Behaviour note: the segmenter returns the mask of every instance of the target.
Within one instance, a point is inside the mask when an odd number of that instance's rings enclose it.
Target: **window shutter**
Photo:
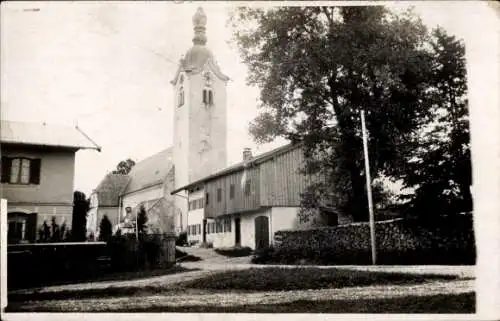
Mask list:
[[[1,162],[1,182],[4,183],[8,183],[10,179],[11,167],[11,158],[6,157],[2,157]]]
[[[33,184],[37,184],[37,186],[40,182],[41,162],[41,160],[39,159],[32,159],[30,163],[30,183]]]
[[[207,90],[203,90],[203,103],[205,103],[206,105],[207,101]]]
[[[26,226],[25,235],[25,239],[29,241],[31,243],[35,243],[36,241],[37,227],[37,218],[38,214],[37,213],[33,213],[28,215],[27,214]]]
[[[209,90],[208,93],[209,97],[208,95],[209,104],[212,105],[213,103],[213,94],[212,90]]]

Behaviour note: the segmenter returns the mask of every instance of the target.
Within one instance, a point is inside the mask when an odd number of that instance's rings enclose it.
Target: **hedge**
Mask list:
[[[472,216],[456,216],[448,218],[437,218],[432,223],[415,220],[396,219],[388,221],[376,222],[377,263],[394,265],[415,264],[475,264],[476,255]],[[371,264],[370,228],[368,223],[357,223],[342,226],[317,228],[304,230],[283,230],[275,233],[274,247],[256,252],[253,263],[275,263],[292,264],[303,263],[326,264]]]

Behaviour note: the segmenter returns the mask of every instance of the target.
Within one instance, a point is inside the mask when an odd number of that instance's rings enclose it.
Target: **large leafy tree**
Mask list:
[[[416,131],[428,118],[431,103],[426,95],[430,84],[434,59],[428,44],[429,33],[419,19],[410,12],[397,15],[380,6],[352,7],[279,7],[270,9],[238,8],[233,16],[234,38],[249,69],[248,83],[260,87],[261,113],[251,124],[250,131],[257,142],[267,142],[279,136],[304,142],[306,161],[304,171],[327,178],[316,183],[303,197],[303,207],[317,207],[319,200],[332,195],[339,208],[351,214],[356,221],[367,220],[365,183],[360,122],[360,111],[365,109],[367,126],[370,133],[369,146],[372,176],[376,178],[380,175],[395,175],[395,170],[404,166],[404,159],[401,155],[407,153]]]
[[[129,158],[129,159],[124,160],[119,162],[116,167],[116,169],[111,173],[115,174],[118,174],[127,175],[132,169],[135,165],[135,161]]]
[[[415,188],[415,192],[408,197],[411,212],[422,217],[426,214],[450,214],[472,210],[472,199],[470,189],[472,178],[468,108],[466,96],[467,91],[465,57],[465,48],[463,43],[452,36],[447,35],[443,29],[439,28],[433,31],[432,50],[435,57],[432,71],[431,86],[428,91],[432,101],[432,116],[428,125],[423,128],[414,143],[415,148],[407,156],[407,166],[401,175],[407,186]]]

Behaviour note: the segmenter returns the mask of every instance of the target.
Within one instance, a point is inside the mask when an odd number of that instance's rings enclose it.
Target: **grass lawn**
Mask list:
[[[401,285],[420,284],[431,281],[438,281],[455,280],[460,277],[448,275],[419,275],[400,273],[360,271],[341,269],[326,269],[302,267],[296,268],[282,268],[271,267],[267,268],[252,268],[245,270],[240,270],[220,272],[215,272],[205,276],[173,285],[131,286],[73,290],[66,290],[55,292],[46,292],[26,294],[9,294],[9,301],[58,300],[92,298],[139,296],[191,291],[191,292],[208,291],[212,293],[231,291],[245,292],[276,291],[339,288],[348,287],[378,285]],[[130,279],[147,276],[141,275],[125,274],[118,277],[122,279]],[[171,271],[165,270],[163,274],[184,272],[189,270],[179,267]]]
[[[348,270],[344,269],[335,269],[307,268],[303,267],[295,268],[285,268],[271,267],[269,268],[252,268],[245,270],[227,271],[213,274],[204,278],[186,282],[182,285],[187,288],[221,290],[271,291],[279,291],[309,289],[336,288],[360,286],[418,284],[433,280],[438,281],[455,280],[459,277],[450,275],[415,275],[402,273],[359,271]]]
[[[171,312],[212,313],[475,313],[475,292],[468,293],[443,295],[415,296],[407,296],[395,298],[376,299],[338,300],[331,298],[319,301],[300,300],[278,304],[260,304],[233,306],[228,307],[195,305],[173,307],[162,303],[140,308],[129,308],[122,306],[105,312]],[[63,305],[48,307],[43,305],[23,307],[22,303],[8,303],[7,312],[68,312]]]
[[[115,272],[79,278],[74,278],[71,280],[54,280],[43,282],[39,282],[38,284],[28,287],[23,288],[35,288],[47,286],[61,285],[94,282],[120,281],[127,280],[136,280],[159,276],[167,275],[198,270],[199,269],[190,269],[180,266],[176,265],[169,268],[161,268],[148,270],[132,271]]]

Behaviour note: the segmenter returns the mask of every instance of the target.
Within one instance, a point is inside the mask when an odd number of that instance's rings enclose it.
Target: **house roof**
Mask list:
[[[168,148],[139,162],[134,166],[128,175],[130,179],[122,195],[124,195],[163,183],[166,176],[173,165],[172,154],[172,148]]]
[[[5,143],[29,145],[49,146],[56,147],[80,149],[95,149],[99,151],[102,148],[93,141],[79,128],[57,124],[39,123],[12,121],[3,120],[0,124],[0,142]]]
[[[245,168],[253,166],[262,163],[279,155],[299,147],[301,143],[289,143],[289,144],[279,147],[254,157],[250,160],[246,162],[241,162],[226,168],[220,171],[190,183],[188,185],[180,187],[171,192],[171,194],[179,193],[177,192],[188,189],[195,186],[209,181],[235,172],[244,170]]]
[[[108,206],[112,207],[115,206],[119,206],[119,197],[124,190],[127,185],[129,181],[129,175],[115,174],[111,173],[106,175],[97,187],[94,192],[97,194],[99,206]]]

